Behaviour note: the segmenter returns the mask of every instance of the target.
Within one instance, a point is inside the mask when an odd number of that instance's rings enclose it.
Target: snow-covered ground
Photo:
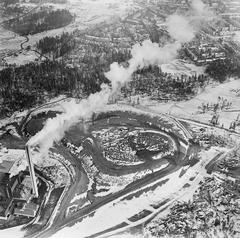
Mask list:
[[[115,0],[97,0],[93,1],[87,0],[68,0],[67,4],[44,4],[47,5],[51,5],[55,9],[60,9],[62,8],[67,9],[76,16],[75,21],[68,26],[43,32],[33,35],[29,35],[29,41],[23,46],[25,47],[29,45],[32,47],[41,39],[47,36],[49,37],[59,35],[65,32],[71,32],[77,29],[82,30],[103,22],[108,21],[112,21],[117,18],[120,17],[120,18],[127,14],[134,6],[132,0],[125,0],[121,1]],[[20,44],[25,41],[25,38],[5,29],[0,26],[0,55],[6,52],[16,52],[20,50]],[[16,63],[17,65],[26,63],[37,58],[34,52],[25,53],[23,52],[18,55],[5,58],[7,63]],[[1,16],[0,19],[1,22]]]
[[[24,37],[19,36],[13,32],[9,31],[5,29],[1,26],[0,27],[0,43],[1,41],[0,48],[0,52],[7,49],[12,50],[20,49],[20,41],[21,43],[24,39]],[[0,19],[1,21],[1,17]]]
[[[200,113],[198,107],[202,105],[202,103],[207,104],[207,103],[212,104],[217,103],[219,96],[225,99],[231,103],[231,108],[218,111],[219,117],[219,123],[220,127],[223,123],[223,127],[228,129],[232,121],[235,120],[240,112],[240,79],[233,79],[221,84],[213,84],[208,86],[201,92],[195,97],[188,101],[176,102],[161,103],[152,101],[147,98],[141,98],[140,104],[147,107],[148,109],[152,109],[157,112],[166,113],[184,118],[191,119],[206,123],[209,123],[213,115],[213,111],[208,111],[205,113]]]
[[[88,190],[91,190],[95,178],[97,182],[97,187],[95,187],[99,190],[102,189],[106,189],[108,190],[104,192],[100,192],[95,195],[98,197],[105,196],[122,190],[123,189],[129,184],[132,182],[144,177],[152,171],[148,170],[132,173],[126,175],[118,176],[111,176],[102,172],[99,172],[97,168],[93,163],[93,159],[89,156],[85,156],[82,160],[83,160],[83,166],[85,170],[88,174],[89,183],[88,186]],[[167,163],[155,169],[154,172],[167,166]]]
[[[214,156],[222,150],[221,148],[211,148],[211,150],[201,153],[203,164],[198,163],[197,165],[191,168],[186,168],[187,172],[181,177],[179,177],[179,171],[176,172],[164,178],[164,179],[168,178],[169,180],[167,183],[157,188],[153,191],[146,192],[134,199],[127,201],[118,202],[114,204],[109,204],[104,206],[97,211],[93,217],[87,217],[80,223],[71,228],[65,228],[57,233],[54,237],[62,237],[67,235],[71,235],[71,237],[79,237],[79,233],[83,237],[106,229],[125,221],[134,214],[140,212],[151,204],[159,201],[168,197],[181,197],[182,200],[188,200],[197,187],[198,183],[192,183],[191,190],[183,191],[182,189],[180,194],[179,189],[188,181],[190,177],[197,176],[199,173],[199,178],[206,175],[205,171],[203,168]],[[208,86],[205,91],[200,94],[195,98],[187,102],[179,102],[185,110],[173,111],[178,115],[186,117],[191,114],[191,112],[196,112],[198,104],[211,100],[217,99],[219,95],[231,101],[233,109],[238,109],[239,99],[236,95],[235,90],[240,87],[239,80],[235,80],[224,83],[223,85]],[[158,105],[156,104],[150,107],[160,112],[165,113],[167,104],[166,103],[164,111],[164,105]],[[112,108],[113,111],[120,107],[114,104],[113,106],[107,106],[106,109]],[[130,110],[129,106],[120,105],[121,109]],[[139,109],[133,109],[134,111],[139,112]],[[186,114],[184,112],[186,111],[190,111]],[[172,191],[168,191],[170,187]],[[194,115],[194,119],[197,119]]]
[[[203,74],[205,69],[205,68],[201,66],[197,66],[193,64],[186,62],[182,60],[177,59],[175,60],[174,60],[170,63],[161,65],[161,68],[163,72],[180,76],[183,75],[191,76],[196,74],[197,75]]]
[[[131,112],[142,115],[146,115],[150,118],[156,118],[157,115],[162,122],[167,124],[171,123],[171,129],[166,128],[162,127],[161,129],[164,131],[168,132],[170,131],[174,133],[179,135],[185,139],[188,140],[188,136],[183,130],[182,132],[182,128],[180,129],[178,124],[175,123],[177,122],[167,115],[166,116],[167,111],[163,110],[154,110],[156,105],[161,105],[160,103],[155,101],[151,101],[147,98],[144,99],[146,100],[141,100],[141,105],[135,107],[129,104],[128,102],[122,101],[118,103],[105,105],[105,107],[98,111],[96,111],[96,113],[107,112],[116,111]]]
[[[58,96],[48,100],[48,102],[42,106],[37,106],[35,110],[35,111],[32,112],[32,116],[42,112],[48,112],[49,110],[54,111],[63,111],[64,109],[62,106],[62,102],[63,104],[66,100],[66,96],[64,95],[60,95]],[[7,125],[8,124],[15,122],[19,123],[27,114],[29,111],[30,110],[25,110],[21,112],[20,111],[16,111],[10,116],[12,117],[7,117],[3,119],[0,120],[0,127],[3,127]],[[6,127],[4,131],[4,132],[8,129],[12,129],[12,133],[16,131],[16,129],[12,126],[11,125]],[[14,134],[15,136],[19,136],[18,134]],[[0,136],[2,131],[0,129]]]
[[[27,112],[27,110],[25,110],[21,112],[19,111],[14,112],[11,117],[4,118],[0,120],[0,127],[3,127],[7,125],[8,124],[15,122],[20,122],[22,118],[26,116]],[[0,133],[1,135],[1,131],[0,129]]]
[[[36,61],[39,57],[39,54],[35,53],[37,52],[31,51],[24,51],[23,53],[15,55],[11,55],[11,56],[5,58],[5,61],[9,64],[13,64],[20,65],[25,64]]]
[[[25,232],[23,231],[21,231],[22,226],[18,226],[18,227],[11,228],[2,230],[0,230],[0,237],[3,238],[20,238],[24,237]]]
[[[71,203],[73,203],[78,200],[81,199],[85,199],[87,197],[87,193],[85,192],[86,193],[79,194],[75,194],[74,198],[71,200]]]
[[[148,209],[151,204],[155,204],[168,198],[172,200],[179,199],[186,201],[192,198],[193,193],[198,189],[198,185],[201,180],[206,174],[205,165],[215,156],[221,152],[229,152],[219,147],[215,147],[207,151],[200,153],[201,157],[200,162],[192,167],[187,166],[184,170],[186,170],[185,174],[181,175],[181,169],[163,178],[163,180],[168,179],[166,183],[152,190],[144,192],[141,195],[130,200],[118,199],[102,207],[95,212],[94,216],[84,218],[80,223],[75,224],[75,226],[65,228],[57,233],[52,237],[56,238],[60,238],[68,235],[72,237],[77,237],[81,234],[81,237],[85,237],[112,227],[117,225],[123,222],[129,223],[128,218],[144,210],[144,209]],[[191,186],[188,188],[183,188],[187,181]],[[194,180],[190,179],[195,176]],[[131,237],[130,233],[127,237]],[[138,188],[141,190],[142,188]]]
[[[76,14],[76,23],[75,21],[76,27],[80,22],[80,26],[83,25],[89,26],[89,24],[96,24],[104,21],[107,20],[112,17],[121,17],[125,15],[133,6],[133,1],[131,0],[125,0],[121,1],[115,0],[97,0],[93,1],[85,0],[68,0],[69,3],[66,4],[67,9],[68,9],[75,14]]]
[[[3,161],[13,161],[14,163],[9,172],[10,176],[14,176],[20,172],[20,171],[24,171],[28,165],[28,163],[26,159],[25,151],[23,150],[15,149],[11,149],[3,148],[1,149],[0,150],[0,163]]]
[[[240,31],[236,31],[234,36],[233,39],[234,41],[240,43]]]

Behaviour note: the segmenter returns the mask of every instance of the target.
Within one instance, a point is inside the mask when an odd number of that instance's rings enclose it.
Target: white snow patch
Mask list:
[[[12,167],[9,172],[11,177],[17,175],[20,171],[24,171],[27,168],[28,164],[27,160],[26,159],[25,150],[14,149],[10,149],[6,150],[6,148],[2,148],[4,149],[0,151],[0,162],[5,160],[8,161],[14,161],[14,165]]]
[[[163,72],[175,75],[177,76],[184,75],[190,76],[195,75],[199,75],[204,73],[205,68],[200,66],[197,66],[193,64],[186,62],[182,60],[177,59],[175,60],[174,60],[170,63],[169,64],[165,64],[161,65],[161,68]]]
[[[0,230],[0,237],[5,238],[20,238],[24,237],[24,233],[26,232],[21,231],[22,226],[19,226],[11,228],[8,229]]]
[[[213,84],[208,86],[200,93],[195,97],[187,101],[177,102],[173,102],[163,103],[151,100],[147,98],[143,98],[141,101],[141,106],[143,106],[150,110],[154,110],[155,112],[177,116],[183,118],[194,120],[205,123],[209,123],[213,115],[213,111],[209,111],[205,113],[199,113],[198,105],[200,107],[202,103],[217,103],[219,96],[223,98],[232,103],[230,110],[225,109],[221,111],[218,111],[219,117],[219,125],[223,124],[224,128],[228,129],[230,125],[237,117],[240,112],[239,106],[240,104],[240,96],[239,98],[240,90],[240,79],[235,80],[230,80],[224,83],[220,84]]]
[[[181,171],[177,171],[163,178],[162,180],[169,179],[166,183],[161,186],[158,186],[155,190],[151,190],[143,193],[138,197],[135,197],[131,200],[125,200],[119,201],[120,198],[110,204],[105,205],[97,210],[93,216],[84,218],[80,223],[75,224],[75,226],[70,228],[65,228],[57,233],[52,237],[56,238],[60,238],[67,234],[72,237],[76,237],[80,235],[83,237],[92,235],[117,225],[127,220],[132,216],[142,211],[148,207],[152,204],[158,203],[167,198],[173,199],[180,198],[183,200],[187,200],[190,198],[188,194],[188,189],[183,189],[184,183],[185,185],[187,180],[190,185],[190,192],[191,196],[198,186],[199,182],[203,177],[206,173],[204,166],[215,156],[217,152],[222,151],[220,147],[216,147],[209,150],[210,151],[202,152],[201,157],[202,157],[201,161],[192,167],[185,167],[186,171],[184,175],[180,177]],[[196,177],[196,179],[193,181],[188,180],[192,177]]]
[[[74,198],[72,199],[70,203],[74,203],[76,201],[81,199],[85,199],[87,197],[87,193],[83,193],[81,194],[76,194]]]

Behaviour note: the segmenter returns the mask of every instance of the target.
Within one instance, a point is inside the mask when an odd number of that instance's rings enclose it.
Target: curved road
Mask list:
[[[46,227],[46,229],[39,233],[27,237],[48,237],[52,235],[61,229],[66,226],[72,226],[77,222],[82,220],[83,218],[92,214],[99,208],[108,203],[112,202],[117,199],[127,196],[135,192],[140,188],[146,185],[148,185],[161,179],[175,171],[179,170],[183,166],[190,156],[196,152],[196,148],[190,144],[185,155],[179,152],[178,154],[178,158],[170,160],[172,162],[168,164],[168,166],[158,171],[148,175],[143,178],[131,183],[126,187],[122,190],[113,194],[111,194],[96,202],[90,205],[85,207],[78,211],[73,215],[66,218],[65,216],[67,208],[71,199],[75,193],[75,189],[79,182],[81,176],[79,173],[77,176],[71,187],[70,187],[66,197],[64,197],[60,205],[59,212],[55,218],[53,223],[51,227]],[[64,157],[69,160],[72,164],[76,165],[76,170],[83,171],[81,163],[78,157],[72,156],[68,156]],[[60,146],[58,149],[64,150],[64,148]],[[178,138],[175,139],[178,140]]]

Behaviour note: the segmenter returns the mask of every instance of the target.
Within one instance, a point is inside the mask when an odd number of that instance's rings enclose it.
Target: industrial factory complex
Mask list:
[[[136,238],[185,237],[210,238],[240,238],[240,0],[0,0],[0,238]]]
[[[15,158],[7,155],[2,157],[0,164],[0,219],[8,219],[10,215],[19,216],[35,217],[39,207],[33,200],[38,197],[38,180],[35,174],[33,163],[30,156],[28,147],[26,147],[26,158],[25,158],[28,162],[28,168],[26,171],[22,171],[14,176],[11,176],[11,169],[19,162],[15,160]]]

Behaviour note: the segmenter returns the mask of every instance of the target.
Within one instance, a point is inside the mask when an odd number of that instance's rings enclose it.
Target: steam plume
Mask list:
[[[192,12],[193,10],[193,15],[197,16],[206,17],[213,17],[214,14],[213,13],[201,0],[192,0],[190,6],[191,4]]]
[[[79,122],[80,118],[89,118],[93,112],[100,109],[107,104],[109,96],[111,91],[109,87],[105,85],[102,85],[102,91],[90,95],[87,99],[83,99],[80,103],[74,102],[67,102],[63,104],[64,111],[62,114],[58,114],[55,118],[49,119],[46,122],[43,129],[40,131],[28,141],[28,146],[39,146],[40,152],[44,155],[46,155],[50,147],[52,147],[54,142],[60,141],[63,137],[65,132],[72,126]]]
[[[181,43],[186,43],[190,41],[194,38],[195,34],[195,32],[194,28],[190,23],[189,19],[185,17],[178,15],[176,15],[174,14],[167,19],[167,23],[168,31],[171,37]]]
[[[61,114],[52,119],[48,119],[43,129],[28,141],[28,145],[33,146],[39,145],[41,153],[47,153],[49,148],[53,146],[53,143],[61,140],[67,130],[72,126],[78,123],[81,118],[87,118],[91,116],[94,111],[99,110],[107,104],[110,96],[114,95],[126,82],[130,81],[133,73],[138,69],[151,65],[160,65],[171,61],[176,58],[178,51],[183,43],[191,41],[195,35],[196,30],[191,23],[191,18],[174,14],[167,19],[166,24],[170,35],[175,42],[169,43],[162,47],[160,47],[157,43],[153,43],[149,40],[142,41],[142,44],[136,44],[133,46],[131,51],[132,57],[128,62],[128,67],[126,68],[115,62],[110,67],[110,71],[104,74],[111,81],[111,88],[106,85],[102,85],[101,91],[95,94],[91,94],[88,98],[83,100],[79,103],[73,102],[64,103],[64,113]],[[192,11],[197,15],[202,15],[203,4],[197,0],[193,0],[192,5]]]
[[[200,15],[204,15],[205,10],[206,12],[206,7],[204,3],[200,0],[192,0],[191,5],[192,9],[196,12],[196,14]]]

